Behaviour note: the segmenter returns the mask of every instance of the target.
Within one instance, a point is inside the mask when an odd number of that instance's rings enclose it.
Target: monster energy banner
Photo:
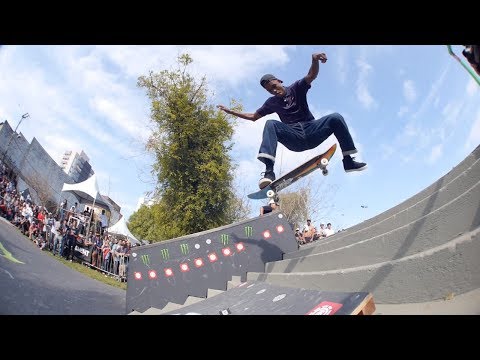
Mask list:
[[[91,257],[93,249],[93,244],[88,246],[82,244],[78,242],[77,242],[75,246],[74,255],[79,259],[86,262],[91,263]]]

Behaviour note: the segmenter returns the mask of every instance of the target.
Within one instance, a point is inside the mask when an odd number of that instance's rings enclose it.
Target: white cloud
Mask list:
[[[398,117],[401,117],[409,111],[409,108],[406,106],[401,106],[397,114]]]
[[[138,211],[140,208],[145,202],[145,198],[144,196],[140,196],[138,199],[137,204],[135,208],[135,211]]]
[[[372,70],[372,66],[363,59],[360,59],[356,62],[359,69],[359,73],[356,85],[356,90],[357,98],[362,105],[367,109],[375,108],[377,104],[375,100],[370,93],[367,80],[369,74]]]
[[[348,71],[347,61],[348,53],[348,47],[344,46],[341,46],[337,47],[337,52],[335,58],[336,62],[336,66],[339,82],[344,85],[347,79]]]
[[[208,81],[213,82],[221,80],[235,86],[254,75],[257,76],[259,70],[273,64],[277,66],[285,64],[290,60],[286,50],[294,50],[295,46],[249,45],[226,45],[218,46],[208,45],[182,46],[163,45],[159,46],[97,46],[97,51],[102,53],[128,75],[135,78],[142,74],[147,75],[149,70],[156,70],[160,68],[173,69],[177,67],[176,60],[177,55],[188,52],[193,59],[191,74],[196,73],[200,75],[209,74]]]
[[[406,164],[411,162],[416,158],[410,154],[408,155],[402,154],[401,153],[400,158],[402,162],[402,163]]]
[[[452,125],[456,125],[460,119],[460,114],[462,110],[464,105],[464,101],[462,100],[454,100],[447,103],[442,110],[442,114],[444,117],[444,124],[452,126]]]
[[[403,133],[406,137],[416,137],[421,134],[421,131],[419,126],[412,122],[410,122],[405,125]]]
[[[437,80],[432,84],[429,92],[427,96],[420,106],[418,110],[412,116],[412,118],[418,118],[422,116],[425,111],[429,108],[433,100],[437,98],[439,90],[440,90],[442,86],[449,68],[448,64],[443,70]]]
[[[192,72],[200,75],[209,74],[208,83],[215,89],[247,82],[258,82],[258,74],[268,67],[285,65],[289,60],[289,51],[295,51],[295,46],[51,46],[9,46],[1,48],[0,57],[0,68],[10,70],[0,73],[1,120],[7,119],[13,128],[18,122],[19,115],[29,111],[30,117],[23,122],[19,128],[29,142],[35,136],[52,158],[58,162],[65,150],[74,149],[84,150],[90,158],[96,174],[105,167],[105,171],[112,172],[118,166],[120,174],[123,169],[134,170],[125,175],[123,181],[138,181],[138,172],[145,170],[138,167],[145,165],[143,143],[150,133],[149,128],[150,104],[144,90],[135,86],[139,75],[147,75],[149,70],[158,71],[176,66],[176,56],[187,50],[193,57]],[[240,151],[247,149],[253,162],[258,162],[256,158],[264,124],[247,122],[240,126],[236,134]],[[132,185],[125,191],[132,190],[131,194],[122,193],[112,177],[112,199],[122,207],[122,211],[135,208],[139,194],[134,192],[144,193],[142,186]]]
[[[34,136],[57,162],[67,149],[84,150],[90,158],[103,192],[110,190],[112,199],[122,207],[122,212],[127,218],[154,187],[155,177],[147,178],[153,161],[146,159],[142,143],[150,133],[150,102],[144,90],[136,86],[138,76],[176,67],[176,56],[187,50],[194,60],[190,68],[196,76],[206,75],[209,89],[215,91],[215,100],[228,102],[229,97],[240,98],[246,107],[260,105],[259,94],[258,76],[264,73],[281,71],[292,80],[308,70],[309,59],[299,59],[289,67],[290,58],[297,53],[297,48],[288,46],[187,46],[162,45],[157,46],[4,46],[0,52],[0,68],[9,70],[0,72],[0,116],[15,127],[22,113],[29,112],[31,116],[22,123],[19,129],[30,142]],[[404,161],[437,161],[443,149],[436,144],[471,126],[467,144],[476,146],[480,141],[480,115],[473,123],[470,118],[479,110],[475,102],[479,87],[471,80],[467,85],[461,84],[462,93],[450,94],[451,75],[444,68],[435,84],[422,73],[414,77],[411,69],[419,63],[416,51],[406,47],[360,47],[340,46],[331,51],[335,66],[325,68],[325,75],[336,78],[340,84],[353,84],[355,93],[353,101],[336,93],[341,87],[332,88],[324,94],[325,103],[335,104],[334,109],[322,108],[322,102],[312,101],[311,110],[316,118],[338,110],[345,118],[360,152],[359,159],[364,155],[376,156],[369,141],[384,139],[379,156],[387,158],[394,154]],[[237,188],[254,192],[264,165],[256,159],[266,119],[279,119],[275,114],[255,122],[237,119],[234,137],[234,160],[240,164],[236,174]],[[358,126],[358,140],[353,126],[362,118],[362,109],[376,109],[380,97],[375,98],[376,92],[385,99],[381,89],[388,85],[393,71],[401,82],[405,102],[399,109],[389,104],[391,113],[367,130]],[[324,150],[336,140],[333,136],[320,146],[310,151],[295,153],[278,144],[276,171],[278,176]],[[422,84],[431,87],[424,98],[418,95]],[[398,59],[402,62],[392,67],[376,66]],[[396,112],[404,121],[386,122],[387,118],[393,118]],[[334,166],[341,168],[341,155],[337,152]],[[335,101],[331,101],[330,95],[340,96],[341,110]],[[465,129],[457,124],[464,119],[468,122]],[[345,109],[354,114],[351,123]],[[407,56],[403,57],[391,53],[397,50]],[[352,57],[354,52],[358,53],[360,61]],[[259,213],[255,202],[254,215]],[[245,108],[249,113],[256,108]],[[305,54],[301,48],[297,55]],[[142,171],[146,179],[140,179]],[[111,183],[108,187],[108,173]]]
[[[411,80],[405,80],[403,84],[403,93],[407,102],[409,103],[413,103],[416,99],[417,98],[417,94],[414,82]]]
[[[133,138],[140,139],[146,141],[150,133],[147,129],[145,121],[139,121],[138,114],[134,114],[130,109],[123,106],[119,106],[119,104],[125,104],[125,102],[121,101],[117,98],[107,98],[100,96],[95,96],[90,101],[91,108],[99,115],[109,120],[114,129],[121,129],[128,133]]]
[[[438,158],[442,155],[443,151],[443,146],[442,144],[438,144],[434,146],[433,146],[430,152],[430,153],[426,159],[426,162],[430,164],[431,164],[435,163]]]

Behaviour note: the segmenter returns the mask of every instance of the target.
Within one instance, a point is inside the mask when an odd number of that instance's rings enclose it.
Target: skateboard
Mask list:
[[[335,142],[325,153],[316,156],[287,173],[283,175],[262,189],[246,196],[251,199],[258,199],[272,198],[278,201],[278,192],[317,169],[321,169],[324,176],[328,175],[328,171],[327,167],[331,158],[335,152],[337,146]]]

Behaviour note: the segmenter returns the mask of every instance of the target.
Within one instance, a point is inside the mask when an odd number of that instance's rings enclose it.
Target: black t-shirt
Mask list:
[[[269,205],[261,207],[263,208],[263,214],[265,214],[269,213],[273,211],[273,208]]]
[[[314,117],[309,109],[306,96],[308,91],[311,87],[306,81],[304,77],[291,85],[285,87],[286,93],[284,97],[273,96],[267,99],[265,102],[256,112],[262,117],[272,113],[277,113],[282,122],[289,124],[314,120]]]

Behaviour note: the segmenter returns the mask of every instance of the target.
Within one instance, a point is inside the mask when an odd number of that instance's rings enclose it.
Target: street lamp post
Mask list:
[[[7,152],[10,144],[16,132],[23,120],[29,117],[29,115],[30,114],[26,113],[24,114],[23,114],[19,122],[15,128],[7,143],[7,144],[3,153],[3,160],[5,159],[6,155]]]

